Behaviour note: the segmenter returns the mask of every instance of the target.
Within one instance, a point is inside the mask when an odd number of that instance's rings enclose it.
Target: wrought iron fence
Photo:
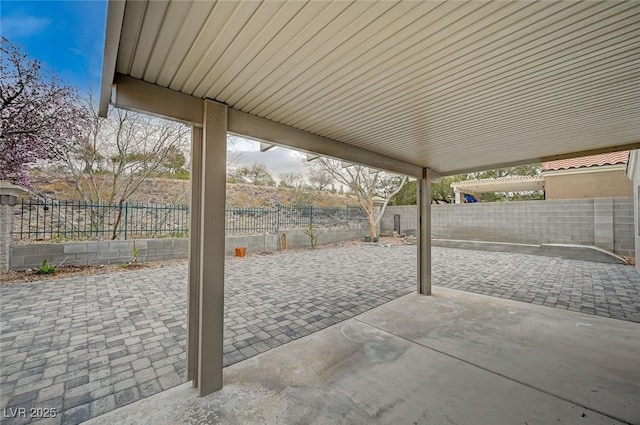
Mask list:
[[[82,201],[28,199],[16,204],[13,238],[19,240],[127,239],[138,238],[179,237],[188,235],[190,218],[189,207],[185,205],[87,203]],[[366,217],[358,206],[349,206],[342,208],[324,208],[312,206],[285,206],[277,205],[271,208],[227,208],[226,213],[226,234],[276,233],[280,230],[307,227],[311,225],[315,227],[332,227],[354,222],[366,222]]]

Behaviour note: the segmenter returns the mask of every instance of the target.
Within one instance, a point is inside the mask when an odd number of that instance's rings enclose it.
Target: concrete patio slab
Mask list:
[[[186,324],[186,266],[167,267],[91,276],[80,276],[0,287],[0,409],[56,408],[58,415],[52,423],[72,425],[184,383]],[[349,245],[228,259],[226,266],[224,365],[228,366],[350,318],[415,290],[416,246]],[[633,267],[519,254],[433,248],[433,279],[436,296],[445,287],[640,323],[640,275]],[[3,424],[33,424],[33,419],[12,417],[3,419]]]
[[[640,422],[640,369],[636,366],[640,352],[640,325],[440,288],[436,296],[428,297],[411,294],[348,320],[225,369],[225,388],[204,398],[196,398],[196,392],[186,384],[90,420],[88,424],[188,424],[205,423],[228,424],[352,424],[356,423],[413,424],[615,424]]]

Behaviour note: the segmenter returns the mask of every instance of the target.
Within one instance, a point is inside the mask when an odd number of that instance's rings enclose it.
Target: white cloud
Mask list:
[[[260,152],[260,143],[256,141],[237,136],[232,136],[229,141],[227,146],[229,150],[241,153],[240,157],[234,165],[236,167],[240,167],[260,163],[265,165],[273,177],[279,182],[279,174],[294,172],[307,176],[307,170],[300,158],[300,152],[282,147],[275,147],[265,152]]]
[[[306,175],[307,171],[303,164],[295,155],[295,151],[283,148],[277,147],[265,152],[260,152],[259,150],[251,151],[242,151],[242,155],[238,161],[237,166],[251,165],[256,163],[260,163],[264,164],[275,179],[278,180],[279,175],[283,173],[296,172]]]
[[[4,36],[10,39],[20,37],[29,37],[43,31],[51,22],[49,19],[40,17],[23,15],[13,15],[11,16],[3,16],[0,20],[0,27]]]

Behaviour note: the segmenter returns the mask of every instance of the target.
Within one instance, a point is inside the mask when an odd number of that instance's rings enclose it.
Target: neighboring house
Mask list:
[[[465,195],[472,195],[481,199],[482,193],[497,192],[510,192],[544,190],[546,200],[593,198],[633,197],[633,186],[630,180],[624,175],[630,155],[629,151],[623,151],[548,162],[542,163],[542,172],[540,176],[512,176],[493,179],[473,180],[452,183],[451,186],[454,190],[456,203],[464,202]]]
[[[634,201],[634,226],[635,248],[635,253],[640,253],[640,150],[635,150],[630,153],[626,169],[626,174],[632,183]],[[640,272],[640,264],[639,257],[640,255],[636,254],[636,269]]]
[[[570,159],[545,162],[542,166],[542,175],[544,179],[545,200],[559,199],[598,198],[607,197],[633,197],[633,190],[631,182],[625,175],[626,166],[629,160],[629,151],[622,151],[588,156]]]

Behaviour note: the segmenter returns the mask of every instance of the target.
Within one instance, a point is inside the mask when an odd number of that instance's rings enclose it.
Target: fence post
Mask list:
[[[18,195],[26,192],[26,190],[20,186],[15,185],[7,181],[0,180],[0,273],[5,273],[9,270],[10,262],[10,247],[12,240],[11,234],[13,230],[14,214],[14,208]]]
[[[276,227],[275,232],[276,230],[276,235],[278,236],[280,228],[280,219],[281,207],[279,203],[277,203],[276,206]]]
[[[43,234],[42,239],[46,239],[46,224],[47,214],[48,208],[46,199],[44,199],[43,202],[43,215],[42,213],[43,219]]]
[[[127,240],[127,230],[128,214],[128,204],[126,201],[124,204],[124,240]]]
[[[313,205],[311,205],[310,208],[310,219],[309,226],[312,227],[313,227]]]

